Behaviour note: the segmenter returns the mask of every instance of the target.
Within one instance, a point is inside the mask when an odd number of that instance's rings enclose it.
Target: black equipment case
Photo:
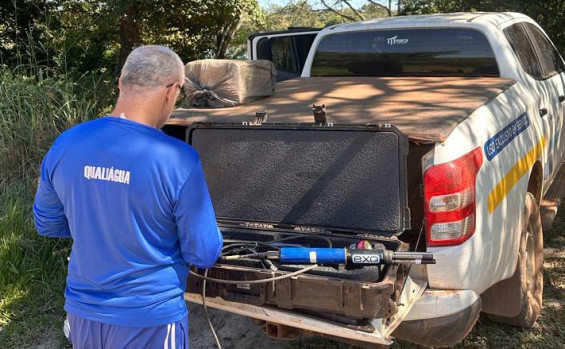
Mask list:
[[[409,247],[396,237],[411,226],[407,200],[406,179],[407,137],[392,125],[236,124],[194,124],[186,130],[186,139],[199,153],[220,227],[226,241],[254,241],[260,243],[289,240],[309,247],[347,247],[361,240],[382,244],[389,250],[406,251]],[[344,266],[322,265],[300,276],[262,284],[227,285],[210,282],[206,284],[207,297],[221,297],[226,300],[295,310],[339,322],[362,330],[373,331],[366,318],[389,318],[395,313],[396,305],[407,271],[404,265],[396,265],[350,269]],[[282,265],[270,270],[250,259],[226,263],[222,262],[209,270],[209,277],[245,281],[269,278],[297,270],[303,266]],[[202,279],[189,276],[187,292],[202,293]]]

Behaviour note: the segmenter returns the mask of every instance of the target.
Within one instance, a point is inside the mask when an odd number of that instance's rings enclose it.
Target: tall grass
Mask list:
[[[66,129],[73,125],[97,116],[110,102],[111,90],[107,88],[109,80],[104,80],[102,76],[86,75],[73,79],[66,75],[59,75],[55,73],[48,73],[40,69],[33,76],[10,71],[4,68],[0,72],[0,188],[7,184],[29,180],[36,177],[38,169],[37,165],[56,136]]]
[[[61,333],[60,326],[63,315],[63,295],[66,273],[66,258],[70,251],[70,240],[52,239],[39,237],[34,229],[32,217],[32,206],[41,160],[56,137],[64,130],[76,124],[101,115],[113,102],[113,79],[93,74],[76,76],[61,74],[35,67],[31,76],[28,69],[12,71],[0,66],[0,348],[14,348],[35,347],[46,341],[60,342],[61,338],[45,338],[45,333]]]

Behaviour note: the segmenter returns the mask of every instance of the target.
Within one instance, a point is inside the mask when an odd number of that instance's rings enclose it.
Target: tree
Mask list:
[[[286,5],[282,6],[278,5],[271,5],[265,12],[265,21],[264,26],[256,29],[261,30],[285,30],[291,27],[299,27],[322,28],[331,25],[343,23],[347,21],[345,18],[333,12],[322,9],[315,9],[313,5],[308,1],[304,0],[288,1]]]
[[[150,9],[150,3],[145,2],[142,0],[116,1],[119,19],[119,41],[120,45],[119,66],[121,68],[130,52],[136,47],[143,44],[144,23]]]
[[[260,22],[261,14],[257,0],[210,0],[206,1],[194,0],[164,0],[160,1],[146,0],[127,1],[123,0],[120,10],[120,44],[121,48],[120,61],[121,65],[133,47],[142,44],[166,43],[180,55],[183,61],[206,57],[215,58],[225,58],[230,44],[245,17],[247,16]]]
[[[51,15],[56,5],[53,1],[45,0],[5,0],[0,3],[0,63],[9,64],[14,64],[38,62],[43,62],[48,59],[52,54],[43,45],[36,45],[45,38],[45,33],[48,27],[54,27],[58,26],[57,18]]]
[[[388,4],[382,4],[376,0],[366,0],[366,4],[362,5],[360,9],[356,9],[349,0],[320,0],[320,3],[328,10],[350,21],[364,20],[370,18],[389,16],[389,17],[393,16],[392,0],[388,0]],[[344,4],[346,8],[344,10]]]
[[[144,44],[161,44],[169,46],[178,53],[184,61],[202,58],[224,58],[230,53],[229,48],[244,21],[253,24],[262,23],[263,15],[256,0],[97,0],[7,0],[0,3],[0,61],[14,65],[14,58],[33,51],[35,47],[46,48],[49,57],[39,57],[44,63],[78,70],[82,72],[100,69],[118,73],[127,56],[134,47]],[[48,22],[45,18],[53,19]]]
[[[386,16],[391,17],[395,14],[392,7],[392,1],[390,0],[388,2],[388,7],[375,1],[370,0],[367,4],[364,4],[360,9],[366,14],[367,18],[377,18]]]

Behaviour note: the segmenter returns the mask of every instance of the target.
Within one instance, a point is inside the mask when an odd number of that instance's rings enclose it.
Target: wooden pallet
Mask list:
[[[542,222],[543,230],[546,231],[551,229],[553,222],[561,204],[563,201],[563,197],[565,193],[565,162],[563,162],[560,167],[556,176],[552,184],[544,197],[541,202],[540,206],[540,210]]]

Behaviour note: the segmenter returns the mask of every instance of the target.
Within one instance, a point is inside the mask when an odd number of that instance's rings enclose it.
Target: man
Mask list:
[[[108,116],[75,126],[58,137],[42,162],[40,181],[35,200],[34,211],[35,224],[40,235],[73,238],[65,295],[70,331],[69,338],[75,348],[188,348],[188,329],[187,308],[183,298],[189,264],[204,268],[210,268],[219,256],[223,241],[217,226],[214,212],[198,155],[190,146],[159,131],[170,116],[184,80],[184,68],[181,60],[172,50],[159,46],[143,46],[134,50],[126,60],[119,82],[120,94],[115,110]]]

